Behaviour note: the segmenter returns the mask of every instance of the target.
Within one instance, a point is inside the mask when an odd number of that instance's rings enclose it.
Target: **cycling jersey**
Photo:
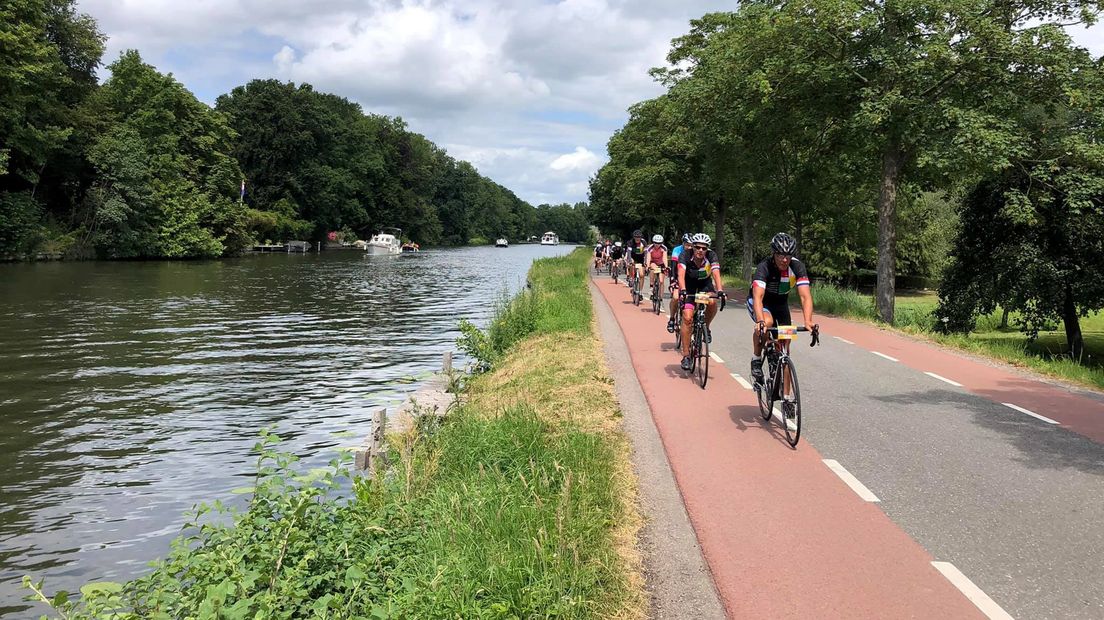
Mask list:
[[[714,291],[714,283],[712,275],[714,271],[719,271],[720,267],[716,254],[711,249],[706,251],[703,263],[699,265],[694,262],[694,251],[686,251],[680,254],[679,261],[679,269],[685,272],[685,281],[688,295],[703,291]]]
[[[635,240],[628,242],[627,246],[629,249],[632,260],[637,263],[643,264],[645,260],[645,255],[646,247],[642,239],[638,245]]]
[[[650,256],[650,262],[654,265],[662,266],[663,259],[666,252],[666,246],[659,244],[653,244],[647,247],[647,251]]]
[[[609,252],[609,256],[611,259],[618,260],[622,258],[624,254],[624,248],[618,247],[612,247]]]
[[[758,287],[765,290],[764,299],[764,305],[774,306],[785,305],[790,291],[801,286],[810,286],[806,268],[802,262],[796,258],[791,259],[789,268],[784,271],[779,269],[771,256],[758,264],[747,296],[751,297],[753,289]]]

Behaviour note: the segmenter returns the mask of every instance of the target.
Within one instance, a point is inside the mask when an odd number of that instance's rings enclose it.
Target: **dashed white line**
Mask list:
[[[893,362],[899,362],[899,360],[898,359],[885,354],[881,353],[877,351],[871,351],[873,354],[881,357]]]
[[[730,373],[733,378],[744,388],[750,390],[754,387],[746,380],[741,376],[735,373]]]
[[[957,387],[963,387],[962,384],[949,379],[932,372],[925,372],[924,374],[936,379]]]
[[[834,338],[838,340],[847,344],[851,344],[854,345],[855,343],[849,340],[842,338],[838,336],[834,336]]]
[[[1001,403],[1004,405],[1015,410],[1033,417],[1050,424],[1059,424],[1059,422],[1038,414],[1026,409],[1010,403]]]
[[[1005,611],[950,562],[933,561],[931,564],[991,620],[1013,620],[1011,616]]]
[[[875,495],[837,461],[830,459],[824,459],[823,462],[844,482],[865,501],[870,502],[880,502],[879,498]]]
[[[717,355],[717,354],[713,352],[709,352],[709,357],[715,361],[715,362],[723,364],[724,360]]]

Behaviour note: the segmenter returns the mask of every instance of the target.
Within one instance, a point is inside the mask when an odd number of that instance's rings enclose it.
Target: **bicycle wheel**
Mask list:
[[[611,266],[611,273],[613,281],[616,284],[618,280],[618,269],[616,265],[616,264],[612,265]]]
[[[801,411],[799,391],[794,362],[788,356],[784,361],[784,367],[788,372],[791,384],[792,404],[788,401],[783,392],[782,405],[782,424],[788,443],[795,448],[801,435]],[[780,372],[778,379],[782,380],[784,373]]]
[[[681,353],[682,347],[682,317],[677,313],[674,318],[676,319],[675,342],[676,350]]]
[[[652,294],[653,306],[653,310],[656,315],[659,315],[661,312],[662,300],[662,296],[660,292],[660,286],[657,281],[653,286]]]
[[[696,367],[697,377],[699,384],[704,390],[708,381],[709,355],[709,341],[704,337],[706,328],[703,326],[699,326],[699,331],[696,337],[700,343],[698,350],[698,358]]]
[[[763,382],[755,382],[755,389],[762,419],[769,421],[772,415],[774,387],[774,379],[771,364],[768,356],[764,355],[763,360]]]

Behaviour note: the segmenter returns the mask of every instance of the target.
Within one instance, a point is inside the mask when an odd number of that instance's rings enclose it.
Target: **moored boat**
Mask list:
[[[541,239],[541,245],[559,245],[559,239],[557,234],[551,231],[544,233]]]
[[[504,238],[498,238],[495,243],[495,247],[501,247],[503,248],[508,247],[508,241]]]

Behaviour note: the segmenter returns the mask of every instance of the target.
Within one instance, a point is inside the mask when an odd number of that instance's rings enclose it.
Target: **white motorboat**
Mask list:
[[[500,247],[504,248],[508,247],[508,241],[504,238],[498,238],[495,243],[495,247]]]
[[[400,254],[402,245],[398,235],[401,235],[401,229],[395,228],[383,228],[380,232],[373,236],[364,246],[365,251],[374,255],[393,255]]]
[[[541,245],[559,245],[559,239],[557,234],[553,232],[549,231],[544,234],[541,239]]]

